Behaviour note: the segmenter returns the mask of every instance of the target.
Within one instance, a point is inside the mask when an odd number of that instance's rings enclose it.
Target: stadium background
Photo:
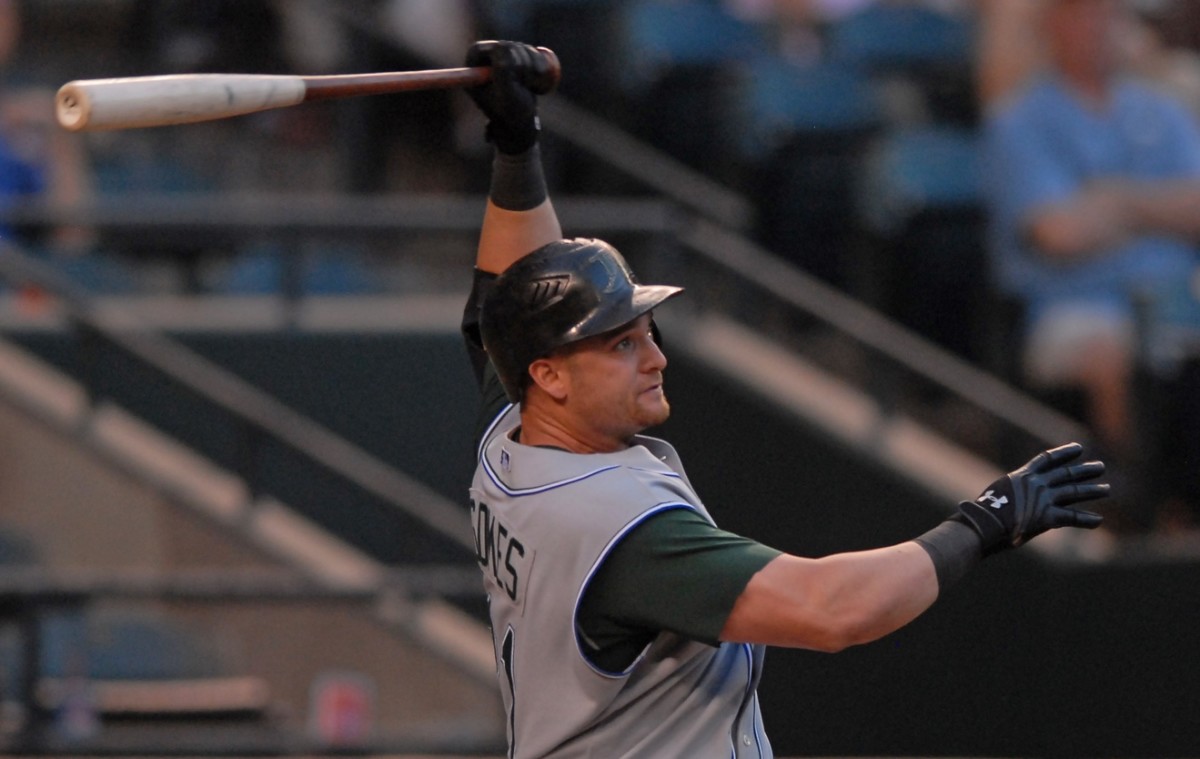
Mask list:
[[[17,124],[18,152],[52,150],[55,170],[75,177],[77,189],[7,203],[0,311],[0,565],[0,725],[6,753],[180,755],[369,753],[502,754],[502,736],[469,552],[457,527],[471,467],[472,386],[455,330],[488,176],[482,126],[460,93],[416,93],[305,106],[210,124],[81,136],[60,135],[44,112]],[[542,101],[549,180],[567,230],[612,239],[648,278],[683,282],[691,292],[675,315],[664,315],[675,416],[661,432],[679,447],[694,483],[721,525],[807,556],[910,538],[1031,447],[1080,433],[1072,398],[1033,397],[1015,384],[1004,354],[1010,322],[986,275],[976,171],[975,21],[970,3],[865,3],[837,21],[802,31],[718,2],[207,2],[40,0],[14,4],[19,22],[0,100],[43,97],[68,79],[195,71],[327,73],[454,66],[471,38],[513,37],[553,47],[565,65],[561,92]],[[989,562],[923,618],[887,639],[834,656],[773,650],[761,693],[768,730],[781,756],[1200,756],[1195,536],[1182,530],[1055,541]]]

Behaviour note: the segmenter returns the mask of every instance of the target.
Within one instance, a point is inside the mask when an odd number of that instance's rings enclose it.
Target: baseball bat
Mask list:
[[[478,86],[491,80],[491,67],[463,67],[417,71],[315,76],[237,74],[183,74],[70,81],[59,88],[56,98],[56,117],[61,126],[72,131],[99,131],[185,124],[232,117],[319,100],[420,90]],[[546,74],[529,85],[536,94],[547,94],[556,87],[561,75],[561,66],[555,54],[547,48],[538,48],[549,64]]]

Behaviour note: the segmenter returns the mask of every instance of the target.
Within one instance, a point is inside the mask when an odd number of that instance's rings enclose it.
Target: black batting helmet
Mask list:
[[[625,260],[613,246],[600,240],[580,238],[554,241],[518,260],[496,279],[481,308],[482,341],[510,400],[519,403],[529,380],[528,367],[532,362],[565,345],[612,330],[630,322],[683,290],[676,286],[639,285]]]

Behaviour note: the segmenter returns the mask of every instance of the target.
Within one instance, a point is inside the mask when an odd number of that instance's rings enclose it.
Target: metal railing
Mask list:
[[[474,551],[473,541],[462,517],[462,510],[418,480],[403,473],[178,342],[143,326],[133,316],[110,304],[99,308],[85,291],[49,267],[6,243],[0,243],[0,277],[10,282],[35,285],[60,300],[76,328],[83,329],[154,370],[178,386],[214,404],[241,427],[246,450],[254,450],[254,439],[267,435],[381,500],[392,508],[409,515],[467,551]],[[246,462],[242,473],[253,490],[257,480],[252,462]]]
[[[993,421],[1046,444],[1089,437],[1083,425],[899,324],[869,306],[792,265],[749,239],[745,234],[681,207],[674,199],[634,199],[570,196],[554,201],[564,228],[601,236],[621,235],[651,242],[651,251],[674,250],[670,264],[679,266],[685,279],[689,270],[702,267],[718,268],[726,286],[766,294],[903,370],[912,381],[948,392],[991,417]],[[293,243],[322,239],[382,241],[433,233],[463,234],[462,257],[433,264],[448,269],[455,266],[465,272],[485,201],[482,197],[408,194],[366,197],[256,193],[243,196],[143,195],[115,196],[69,208],[32,201],[0,210],[0,221],[41,228],[72,224],[92,227],[116,238],[144,236],[159,239],[229,242],[229,255],[235,255],[238,241],[265,237]],[[129,348],[151,360],[176,353],[173,347],[145,334],[125,339]],[[225,380],[208,385],[236,405],[247,398],[247,385],[234,390]],[[388,481],[341,456],[333,458],[365,483]],[[277,427],[295,424],[286,413],[260,420]],[[287,267],[304,266],[300,249],[282,259]],[[286,300],[301,296],[282,285],[278,293]],[[253,407],[243,407],[244,415],[253,419]],[[263,394],[256,394],[264,405],[273,402]],[[317,442],[333,453],[337,445]],[[283,282],[298,280],[295,275],[284,275]],[[741,300],[756,301],[752,294]]]

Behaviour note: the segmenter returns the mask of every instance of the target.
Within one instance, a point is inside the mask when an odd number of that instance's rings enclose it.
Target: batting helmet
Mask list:
[[[612,330],[630,322],[682,291],[681,287],[640,285],[620,253],[611,245],[600,240],[580,238],[551,242],[517,261],[496,279],[481,308],[481,329],[482,341],[511,402],[521,402],[529,379],[528,368],[532,362],[565,345]]]

